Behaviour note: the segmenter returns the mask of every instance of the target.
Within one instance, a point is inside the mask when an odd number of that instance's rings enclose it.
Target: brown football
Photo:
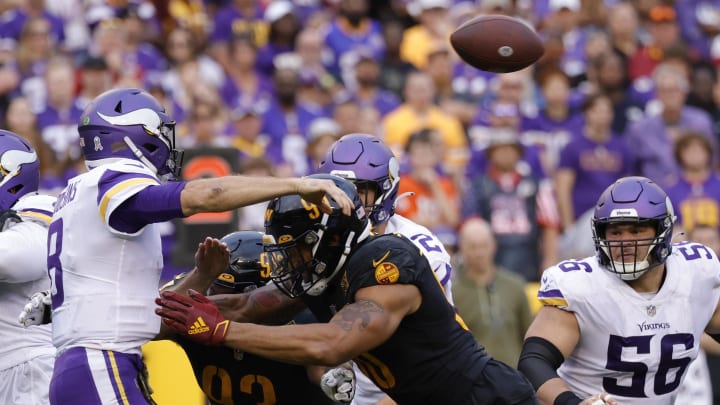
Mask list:
[[[496,15],[483,15],[473,18],[456,29],[450,36],[450,42],[457,53],[468,64],[482,70],[498,73],[507,73],[522,69],[536,62],[544,53],[543,42],[536,32],[526,23],[516,18],[498,14]]]

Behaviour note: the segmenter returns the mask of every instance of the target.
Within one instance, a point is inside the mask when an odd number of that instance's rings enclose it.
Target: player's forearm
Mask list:
[[[266,285],[247,293],[239,294],[219,295],[208,297],[210,300],[214,301],[223,316],[227,319],[237,322],[247,322],[278,325],[286,324],[306,306],[300,299],[292,299],[276,288],[271,282]]]
[[[537,389],[537,395],[542,405],[552,405],[557,397],[563,393],[570,390],[565,382],[560,378],[556,378],[549,380],[544,384]]]
[[[292,178],[259,177],[239,176],[229,176],[209,179],[201,179],[188,182],[181,194],[181,204],[184,215],[190,215],[200,212],[216,212],[230,210],[272,199],[279,196],[297,193],[300,179]]]
[[[229,327],[224,344],[229,347],[249,352],[264,357],[283,362],[306,365],[314,365],[335,366],[349,360],[353,356],[339,349],[342,332],[339,327],[333,324],[320,324],[273,326],[268,326],[253,324],[232,322]]]

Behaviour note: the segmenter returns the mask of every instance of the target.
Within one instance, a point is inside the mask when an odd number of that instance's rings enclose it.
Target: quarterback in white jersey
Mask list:
[[[174,122],[167,116],[163,107],[146,91],[131,88],[111,90],[100,95],[85,108],[79,124],[80,145],[89,171],[72,179],[58,197],[48,235],[47,267],[52,281],[53,342],[59,350],[50,387],[51,404],[151,404],[140,347],[159,333],[160,322],[154,311],[153,300],[157,297],[162,264],[161,241],[157,223],[202,212],[226,211],[283,195],[298,193],[325,212],[332,209],[322,201],[326,192],[337,201],[345,214],[349,214],[352,203],[344,192],[328,180],[257,178],[234,176],[189,181],[161,182],[161,177],[178,175],[182,154],[174,149]],[[181,292],[207,282],[194,270],[183,281]]]
[[[17,316],[33,293],[50,287],[45,259],[47,248],[47,229],[52,213],[54,197],[38,195],[39,175],[39,163],[36,153],[27,142],[15,134],[7,131],[0,131],[0,308],[0,387],[0,404],[49,404],[48,391],[56,352],[51,341],[51,330],[49,325],[25,328],[17,322]]]
[[[650,180],[642,177],[626,177],[609,186],[598,200],[593,220],[593,235],[598,255],[579,260],[564,261],[546,270],[542,276],[538,297],[544,305],[527,332],[519,367],[535,387],[541,400],[557,404],[573,404],[588,403],[608,394],[619,404],[673,404],[688,366],[698,354],[701,335],[706,331],[711,334],[720,332],[720,262],[713,251],[701,244],[688,242],[671,244],[674,215],[671,203],[662,189]]]
[[[358,193],[365,203],[366,209],[373,226],[373,232],[381,234],[398,233],[410,239],[420,250],[426,258],[443,288],[447,300],[453,305],[451,278],[452,267],[451,258],[441,241],[429,230],[425,227],[394,213],[399,183],[399,164],[390,149],[378,138],[372,135],[358,133],[346,135],[331,146],[319,168],[320,172],[337,175],[352,181],[358,189]],[[361,372],[357,365],[353,363],[353,370],[356,377],[354,398],[351,398],[354,405],[366,405],[375,404],[380,400],[388,396],[373,384],[370,379]],[[328,371],[330,375],[343,376],[343,368]],[[332,380],[337,384],[337,378],[333,376]]]

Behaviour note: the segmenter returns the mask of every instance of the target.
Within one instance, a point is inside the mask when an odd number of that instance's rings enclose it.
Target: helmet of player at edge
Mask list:
[[[25,140],[16,134],[12,132],[4,130],[0,130],[0,210],[8,210],[22,197],[27,194],[37,192],[39,187],[39,159],[33,147]]]
[[[367,134],[358,133],[345,135],[329,148],[319,166],[319,172],[337,175],[353,182],[360,191],[365,187],[372,188],[375,193],[375,201],[363,201],[373,225],[378,225],[386,222],[393,215],[399,186],[399,164],[392,152],[382,141],[375,136]]]
[[[269,274],[263,272],[264,268],[261,262],[261,255],[263,255],[263,240],[264,234],[256,231],[236,231],[222,237],[220,241],[226,244],[230,253],[229,263],[226,269],[213,283],[211,289],[218,293],[242,293],[265,285],[269,279]]]
[[[675,219],[674,211],[670,200],[666,194],[659,186],[649,179],[642,177],[633,176],[619,179],[602,193],[596,205],[592,222],[593,239],[598,257],[601,264],[624,280],[635,280],[652,268],[665,262],[671,251],[672,232]],[[649,239],[608,241],[605,234],[607,226],[615,223],[624,223],[647,224],[652,225],[656,230],[655,237]],[[636,249],[642,246],[648,246],[649,250],[645,257],[636,257],[634,262],[616,261],[612,260],[610,248],[619,249],[630,247]]]
[[[317,206],[304,200],[298,195],[290,195],[277,198],[268,203],[265,220],[266,234],[271,243],[265,243],[265,250],[271,271],[271,278],[278,288],[290,297],[297,297],[305,294],[316,296],[322,293],[333,280],[340,270],[354,247],[369,236],[371,226],[355,187],[351,182],[340,177],[327,174],[315,174],[307,177],[321,179],[330,179],[349,196],[354,205],[351,215],[345,215],[334,200],[328,199],[333,210],[332,214],[322,213]]]
[[[91,102],[82,113],[78,127],[80,138],[80,144],[86,163],[90,168],[103,164],[105,159],[120,158],[136,159],[160,176],[169,175],[178,177],[182,159],[182,152],[175,150],[175,122],[166,114],[165,110],[153,96],[143,90],[135,88],[122,88],[110,90],[100,95]]]

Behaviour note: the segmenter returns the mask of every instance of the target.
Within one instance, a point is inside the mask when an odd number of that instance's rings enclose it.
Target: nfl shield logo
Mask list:
[[[656,312],[656,307],[653,305],[649,305],[646,307],[647,315],[651,317],[655,316]]]

